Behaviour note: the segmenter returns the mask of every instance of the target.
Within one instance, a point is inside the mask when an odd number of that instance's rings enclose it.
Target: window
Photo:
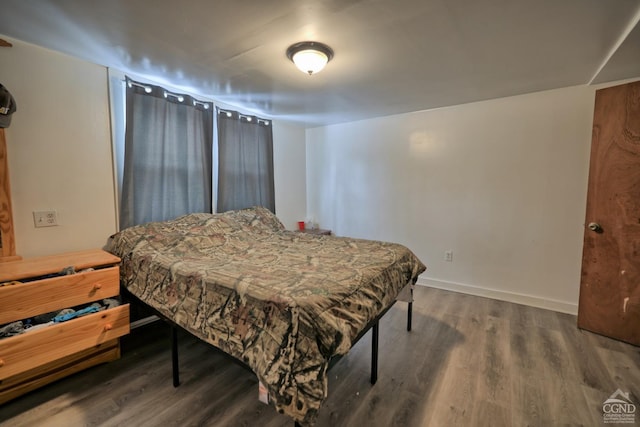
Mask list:
[[[217,119],[218,141],[218,184],[217,211],[222,212],[256,206],[262,206],[275,213],[275,202],[273,160],[273,139],[271,122],[254,116],[244,115],[234,111],[218,109]]]
[[[199,101],[190,96],[170,92],[161,87],[137,82],[126,78],[126,124],[120,207],[120,229],[141,223],[171,219],[184,214],[196,212],[211,212],[211,205],[213,130],[213,107],[211,103]]]
[[[109,69],[109,76],[114,148],[114,177],[116,181],[119,229],[151,221],[160,221],[193,212],[221,212],[259,205],[275,211],[272,121],[227,110],[219,110],[215,116],[213,102],[203,101],[159,86],[131,80],[116,70]]]

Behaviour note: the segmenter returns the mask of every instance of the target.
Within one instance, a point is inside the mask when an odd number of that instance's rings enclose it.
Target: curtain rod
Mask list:
[[[133,86],[139,87],[144,89],[145,93],[151,93],[153,89],[152,86],[154,85],[147,85],[128,79],[127,82],[130,87]],[[163,90],[163,94],[165,98],[170,96],[176,98],[179,102],[183,102],[185,99],[185,95],[174,93],[167,90],[168,89],[160,88]],[[201,101],[191,97],[194,106],[201,105],[207,111],[211,106],[211,102]]]
[[[270,120],[269,120],[246,114],[242,114],[242,113],[231,110],[226,110],[221,108],[217,108],[218,112],[218,114],[224,114],[228,117],[232,117],[233,113],[237,113],[238,115],[238,119],[240,119],[244,118],[248,121],[251,122],[255,118],[257,123],[259,124],[261,123],[268,126],[271,122]]]

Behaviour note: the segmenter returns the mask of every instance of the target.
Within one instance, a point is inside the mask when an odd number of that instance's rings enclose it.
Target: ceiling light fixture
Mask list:
[[[333,50],[328,46],[318,42],[306,41],[294,44],[289,47],[286,52],[288,58],[303,72],[310,75],[320,72],[333,57]]]

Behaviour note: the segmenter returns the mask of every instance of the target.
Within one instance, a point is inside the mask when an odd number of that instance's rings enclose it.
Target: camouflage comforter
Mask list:
[[[110,237],[106,249],[121,258],[121,282],[129,291],[179,325],[248,365],[268,389],[270,398],[277,409],[305,425],[313,425],[320,405],[327,394],[327,368],[330,357],[347,353],[361,330],[394,302],[400,290],[426,269],[410,250],[399,244],[329,236],[319,236],[288,231],[272,213],[262,207],[217,214],[190,214],[171,221],[151,223],[128,228]]]

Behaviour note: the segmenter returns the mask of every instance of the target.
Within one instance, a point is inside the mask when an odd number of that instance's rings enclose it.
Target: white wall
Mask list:
[[[309,215],[315,215],[321,227],[333,229],[336,234],[406,243],[428,267],[418,283],[576,313],[577,309],[594,95],[594,88],[581,86],[313,129],[307,131],[307,195]],[[454,250],[453,262],[444,262],[445,250]]]
[[[11,127],[6,129],[17,253],[24,257],[30,257],[104,246],[108,236],[116,231],[115,185],[112,162],[107,68],[12,39],[13,48],[0,48],[0,82],[7,87],[16,99],[18,110],[13,116]],[[292,125],[274,122],[274,164],[277,214],[288,228],[293,228],[297,220],[304,217],[306,209],[305,152],[305,130]],[[35,228],[32,215],[33,210],[57,210],[59,227]]]
[[[306,209],[306,160],[305,129],[295,125],[279,122],[273,122],[274,158],[274,178],[276,214],[287,229],[295,229],[298,221],[305,219]]]
[[[29,257],[103,246],[108,236],[115,231],[114,193],[112,176],[106,69],[102,67],[31,45],[12,40],[13,48],[0,48],[0,82],[7,87],[16,100],[18,110],[13,116],[11,126],[6,129],[17,254]],[[32,210],[57,210],[59,227],[34,228]]]

